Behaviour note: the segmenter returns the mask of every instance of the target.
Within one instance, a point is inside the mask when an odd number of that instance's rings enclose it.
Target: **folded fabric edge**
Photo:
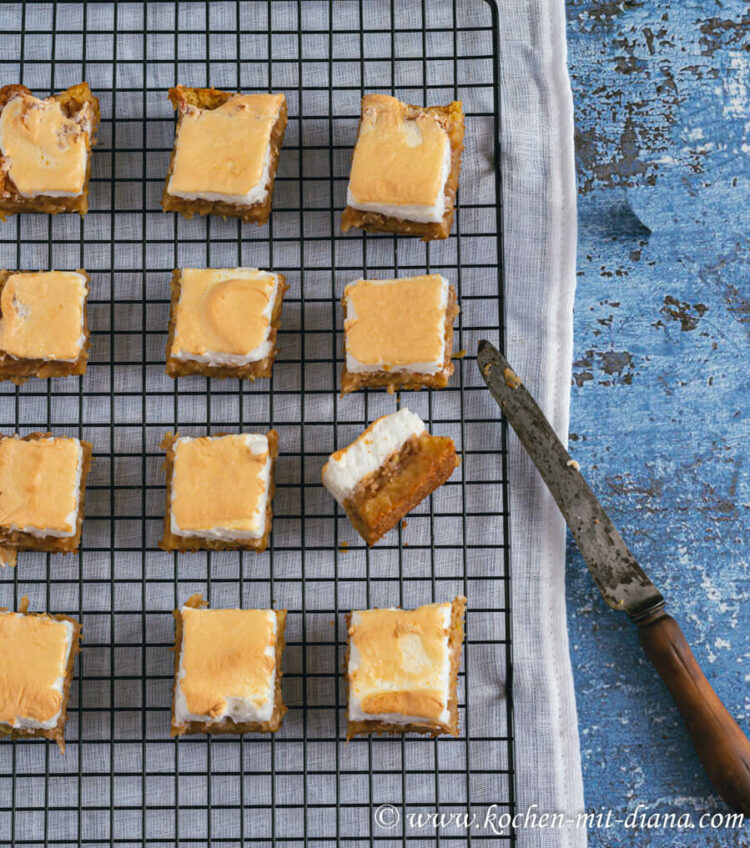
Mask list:
[[[573,145],[573,104],[567,68],[564,3],[560,0],[534,0],[522,6],[499,0],[500,63],[502,107],[501,126],[504,202],[506,338],[507,356],[543,408],[562,440],[567,441],[570,396],[576,249],[576,190]],[[579,741],[565,604],[565,525],[553,500],[516,438],[511,434],[509,451],[513,625],[513,688],[515,731],[516,811],[524,816],[527,810],[562,814],[572,820],[584,807]],[[587,842],[586,828],[567,824],[560,828],[518,827],[518,844],[524,848],[584,848]],[[534,256],[527,256],[529,243],[535,245]]]

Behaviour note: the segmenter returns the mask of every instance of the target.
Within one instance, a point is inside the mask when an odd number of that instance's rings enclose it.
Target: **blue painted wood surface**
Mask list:
[[[569,60],[575,101],[580,219],[570,449],[644,567],[660,586],[712,684],[743,727],[750,728],[750,483],[747,469],[750,423],[750,4],[736,0],[619,2],[568,0]],[[587,808],[600,811],[612,808],[622,818],[641,802],[651,812],[724,810],[707,781],[669,697],[638,647],[635,628],[603,604],[572,541],[568,549],[568,615],[578,707]],[[710,846],[720,848],[750,844],[750,827],[737,830],[590,830],[591,846]]]

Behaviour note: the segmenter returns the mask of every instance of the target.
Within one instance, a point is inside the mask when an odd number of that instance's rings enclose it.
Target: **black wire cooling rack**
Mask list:
[[[43,740],[0,742],[0,843],[14,845],[245,845],[482,844],[499,836],[483,825],[409,818],[410,814],[458,814],[514,811],[510,583],[505,435],[475,370],[476,341],[483,335],[502,344],[502,269],[497,8],[486,2],[315,1],[232,3],[6,3],[0,11],[0,76],[3,84],[21,82],[43,97],[85,79],[100,99],[103,120],[93,158],[89,215],[18,215],[0,226],[0,266],[13,269],[84,268],[91,274],[91,357],[85,377],[0,385],[0,426],[4,432],[44,430],[86,438],[95,445],[81,549],[75,558],[23,552],[16,569],[0,573],[0,603],[13,607],[28,593],[32,609],[69,613],[82,621],[84,640],[71,695],[65,756]],[[360,738],[345,744],[344,614],[348,609],[447,600],[460,593],[468,596],[467,638],[460,682],[460,738]],[[415,104],[464,101],[467,137],[459,204],[451,239],[426,245],[411,239],[339,231],[361,94],[387,91]],[[280,734],[170,740],[172,609],[198,590],[215,606],[276,607],[289,609],[284,691],[289,710]],[[209,217],[187,221],[159,209],[174,129],[166,89],[175,83],[285,92],[290,114],[269,225],[257,228]],[[170,554],[158,550],[165,496],[159,442],[165,432],[265,431],[271,425],[281,433],[273,541],[264,556],[238,552]],[[340,297],[346,282],[362,276],[384,277],[438,271],[456,284],[462,310],[457,327],[457,348],[467,350],[448,389],[437,392],[336,394],[342,362]],[[163,372],[171,271],[174,267],[251,265],[283,272],[290,282],[273,379],[252,384],[191,377],[172,382]],[[400,401],[421,414],[432,432],[453,436],[464,460],[453,478],[369,552],[318,482],[324,457]]]

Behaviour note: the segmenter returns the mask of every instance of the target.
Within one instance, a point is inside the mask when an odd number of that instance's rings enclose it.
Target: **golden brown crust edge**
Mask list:
[[[444,337],[444,362],[443,369],[435,374],[419,374],[407,371],[397,372],[382,371],[366,373],[352,373],[347,370],[345,358],[344,366],[341,376],[341,391],[342,395],[367,387],[385,387],[390,392],[401,390],[419,390],[423,388],[445,388],[449,384],[450,378],[454,372],[454,366],[452,358],[454,331],[453,324],[460,311],[454,286],[450,284],[446,314]],[[344,312],[344,323],[346,320],[346,300],[343,296],[341,301]]]
[[[0,220],[5,220],[8,216],[22,212],[35,212],[53,214],[64,212],[77,212],[83,217],[88,211],[89,182],[91,171],[91,149],[96,143],[96,136],[100,121],[100,110],[98,98],[93,94],[87,82],[81,82],[55,95],[51,99],[58,100],[68,117],[76,113],[87,101],[91,106],[93,115],[91,132],[87,137],[87,146],[89,154],[87,158],[87,169],[82,194],[72,197],[53,197],[42,195],[30,198],[23,197],[17,190],[9,176],[0,170]],[[19,84],[12,84],[0,88],[0,111],[7,102],[18,94],[33,94],[27,87]]]
[[[401,735],[408,732],[427,734],[433,737],[445,734],[458,737],[459,731],[457,686],[464,635],[464,623],[466,600],[465,596],[457,596],[451,603],[451,623],[449,637],[449,646],[451,653],[450,686],[449,710],[451,718],[449,725],[437,725],[429,722],[400,725],[377,721],[355,721],[347,720],[347,742],[357,735],[380,734],[394,734]],[[347,690],[347,706],[349,702],[349,692],[350,682],[348,673],[350,646],[350,641],[348,637],[344,668]],[[350,625],[351,612],[346,615],[347,633]]]
[[[287,708],[283,700],[281,681],[283,676],[282,663],[285,641],[286,610],[274,610],[277,622],[275,697],[274,708],[272,715],[268,722],[235,722],[229,718],[219,723],[199,722],[189,722],[179,725],[175,721],[175,695],[179,670],[182,639],[182,613],[178,609],[173,611],[175,622],[174,675],[172,690],[171,726],[170,736],[177,736],[201,733],[213,734],[242,734],[251,732],[268,733],[277,732],[281,727]],[[194,595],[186,601],[185,606],[200,607],[207,606],[207,602],[199,595]]]
[[[433,114],[444,120],[451,144],[451,170],[445,184],[446,210],[441,222],[415,222],[356,209],[347,205],[342,213],[341,226],[342,233],[354,228],[368,231],[390,233],[409,236],[418,236],[424,241],[443,239],[448,238],[452,225],[455,209],[455,202],[459,184],[464,132],[464,115],[461,101],[454,101],[446,106],[419,107],[406,104],[411,110]]]
[[[413,437],[395,454],[387,460],[377,471],[360,481],[352,497],[345,500],[343,506],[349,520],[354,528],[370,547],[378,541],[416,506],[448,480],[459,463],[453,440],[448,437],[434,436],[426,432],[418,437]],[[368,488],[376,493],[385,485],[392,476],[391,472],[393,465],[397,468],[408,461],[418,450],[419,441],[424,438],[445,441],[447,449],[439,462],[435,463],[430,474],[425,477],[420,486],[413,490],[410,496],[392,504],[391,509],[382,513],[377,523],[373,525],[365,523],[358,508],[358,500],[368,498]]]
[[[80,439],[83,455],[81,478],[79,490],[79,506],[76,524],[76,532],[73,536],[64,538],[48,536],[40,537],[18,531],[11,531],[0,528],[0,546],[6,549],[13,549],[17,551],[28,551],[33,550],[54,553],[77,553],[80,542],[85,503],[86,480],[91,467],[92,455],[92,444]],[[27,441],[54,438],[52,433],[35,432],[20,438]],[[12,437],[6,436],[0,436],[0,440]]]
[[[72,683],[75,658],[80,650],[81,626],[79,622],[64,614],[28,613],[28,597],[24,596],[19,604],[18,612],[27,615],[49,617],[59,621],[67,621],[72,625],[74,630],[71,642],[71,647],[66,668],[66,675],[63,687],[60,716],[55,727],[48,729],[41,728],[33,729],[17,729],[4,725],[0,725],[0,734],[11,739],[24,738],[45,738],[56,742],[61,754],[65,753],[64,731],[67,719],[67,709],[70,691]]]
[[[166,474],[166,506],[164,522],[164,534],[159,543],[160,548],[167,551],[195,552],[201,550],[245,550],[260,553],[265,551],[269,543],[273,517],[272,502],[275,492],[275,468],[278,455],[278,432],[272,429],[267,434],[271,464],[269,479],[269,488],[266,511],[266,530],[264,536],[258,540],[249,539],[245,540],[228,541],[198,537],[181,537],[171,533],[171,483],[174,461],[174,443],[180,434],[167,433],[160,444],[167,454],[163,466]],[[216,433],[215,436],[230,435],[238,435],[235,433]]]
[[[17,385],[25,383],[30,377],[45,378],[83,375],[86,371],[90,346],[90,331],[88,321],[88,299],[90,292],[90,277],[84,269],[76,269],[76,272],[84,276],[86,280],[86,292],[84,300],[83,319],[83,332],[85,339],[78,359],[73,362],[52,361],[37,359],[17,359],[0,351],[0,381],[10,381]],[[0,273],[0,294],[10,275],[26,272],[2,269]]]
[[[269,339],[273,346],[268,356],[261,360],[241,366],[211,366],[205,363],[179,360],[170,355],[174,341],[176,312],[181,290],[182,269],[175,269],[170,280],[171,295],[170,316],[166,349],[166,374],[173,378],[196,375],[221,379],[228,378],[237,378],[252,381],[256,379],[271,377],[273,365],[278,352],[276,344],[281,321],[281,315],[284,295],[289,289],[284,275],[276,272],[272,272],[279,278],[279,285],[272,315]]]
[[[0,111],[13,98],[19,95],[32,95],[31,89],[22,84],[10,84],[0,87]]]
[[[176,147],[176,133],[162,196],[162,208],[164,212],[172,211],[177,212],[188,218],[198,215],[216,214],[226,218],[238,218],[247,223],[266,224],[270,215],[274,188],[280,153],[287,123],[287,105],[285,97],[277,120],[272,130],[270,140],[270,150],[271,160],[269,170],[270,175],[267,198],[261,203],[250,206],[227,203],[223,201],[189,200],[168,194],[168,186],[173,170]],[[214,109],[226,102],[234,93],[208,88],[190,88],[179,85],[170,89],[168,95],[174,109],[178,109],[183,103],[204,109]]]

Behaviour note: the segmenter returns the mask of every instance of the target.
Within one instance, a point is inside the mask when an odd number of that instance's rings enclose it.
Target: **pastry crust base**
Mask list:
[[[464,634],[464,618],[467,598],[458,595],[451,603],[451,619],[449,637],[449,648],[451,652],[450,682],[449,687],[450,694],[448,707],[450,714],[450,720],[448,724],[425,720],[424,722],[405,724],[395,724],[374,720],[348,720],[347,731],[347,742],[357,735],[378,734],[395,734],[402,735],[408,732],[427,734],[433,737],[443,734],[448,734],[455,737],[459,735],[457,685]],[[347,703],[350,696],[349,662],[350,640],[346,651],[344,671],[347,685]],[[350,626],[351,612],[346,615],[347,631]]]
[[[456,454],[454,441],[448,437],[434,436],[425,432],[418,436],[413,436],[375,472],[367,476],[359,483],[350,497],[344,500],[343,505],[350,522],[370,547],[396,525],[412,509],[447,480],[460,462]]]
[[[51,618],[58,621],[68,621],[73,627],[73,632],[63,688],[61,704],[61,711],[56,726],[50,729],[40,728],[14,728],[8,725],[0,724],[0,735],[11,739],[24,738],[45,738],[56,742],[62,755],[65,751],[64,730],[67,718],[67,708],[72,681],[75,658],[80,650],[81,626],[79,622],[69,616],[62,614],[50,615],[46,613],[28,613],[29,600],[27,595],[20,600],[18,612],[25,615]]]
[[[278,454],[278,432],[272,429],[267,434],[271,464],[269,478],[269,486],[266,513],[266,530],[262,539],[223,540],[198,536],[188,537],[179,536],[171,532],[171,485],[174,463],[174,444],[179,434],[167,433],[159,446],[167,452],[163,468],[166,473],[166,504],[164,534],[159,544],[160,549],[168,551],[229,550],[245,550],[260,553],[266,550],[270,537],[273,517],[272,500],[275,493],[275,467]],[[213,435],[238,435],[231,433],[218,433]]]
[[[346,206],[342,214],[341,225],[342,233],[354,228],[375,232],[382,232],[413,236],[418,236],[424,241],[444,239],[449,236],[454,216],[456,195],[459,185],[459,181],[464,132],[464,115],[461,101],[454,101],[446,106],[419,107],[406,104],[413,114],[426,113],[434,115],[440,120],[449,136],[451,148],[451,170],[445,184],[446,209],[441,222],[415,222]]]
[[[17,358],[0,351],[0,381],[11,381],[17,385],[23,384],[31,377],[44,378],[83,375],[86,370],[90,345],[90,335],[87,312],[87,302],[90,290],[89,275],[82,269],[75,270],[86,278],[86,291],[83,310],[83,332],[85,340],[80,353],[78,359],[72,362],[38,359]],[[20,272],[2,269],[0,273],[0,292],[11,275]]]
[[[37,212],[51,214],[63,212],[77,212],[83,217],[88,210],[89,181],[91,170],[91,148],[96,144],[96,135],[100,120],[100,111],[98,98],[93,95],[87,82],[81,82],[50,98],[59,101],[63,112],[69,117],[75,115],[85,103],[89,103],[92,109],[92,129],[86,136],[88,154],[86,176],[81,194],[73,196],[55,197],[41,195],[34,197],[25,197],[19,193],[11,178],[0,169],[0,219],[5,220],[8,216],[21,212]],[[13,84],[0,87],[0,110],[14,97],[20,94],[33,94],[25,85]]]
[[[166,374],[173,378],[194,375],[218,378],[236,378],[250,380],[271,377],[272,369],[278,351],[276,344],[278,332],[281,322],[281,314],[283,298],[289,287],[283,274],[276,274],[279,280],[275,304],[272,312],[269,339],[274,346],[268,356],[263,359],[240,366],[222,365],[214,366],[201,362],[177,359],[171,355],[174,339],[177,308],[181,291],[181,269],[174,269],[170,283],[171,295],[170,317],[166,350]]]
[[[174,710],[177,681],[179,671],[183,629],[180,609],[173,611],[176,631],[174,653],[174,673],[171,727],[171,737],[201,733],[214,734],[242,734],[251,732],[266,733],[277,732],[281,727],[287,708],[283,700],[281,685],[282,675],[282,661],[285,644],[285,627],[287,610],[275,610],[277,625],[276,654],[276,668],[274,708],[271,718],[266,722],[234,722],[230,717],[218,722],[199,722],[193,721],[182,724],[176,724]],[[208,605],[200,594],[192,595],[184,605],[198,608]]]
[[[266,224],[271,211],[273,190],[279,161],[279,153],[283,140],[287,123],[287,106],[285,98],[270,137],[270,160],[268,191],[266,199],[261,203],[247,205],[199,199],[192,200],[168,194],[168,186],[172,175],[176,150],[176,135],[162,197],[162,209],[166,212],[171,211],[178,212],[188,219],[196,215],[220,214],[223,218],[240,218],[244,223]],[[168,96],[175,110],[183,103],[202,109],[216,109],[232,97],[233,93],[210,88],[192,88],[179,85],[169,89]]]
[[[2,564],[14,566],[16,562],[16,551],[32,550],[56,553],[77,553],[80,541],[84,509],[86,479],[91,467],[92,451],[92,444],[80,439],[83,453],[81,478],[79,492],[79,504],[75,534],[70,537],[43,536],[39,537],[32,534],[0,528],[0,560]],[[37,432],[22,437],[23,441],[40,440],[53,437],[52,433]]]
[[[444,330],[444,357],[443,368],[434,374],[422,374],[406,370],[398,371],[348,372],[345,362],[341,377],[341,395],[367,387],[386,387],[390,393],[399,390],[418,390],[424,387],[433,388],[443,388],[447,386],[454,371],[452,356],[454,331],[453,324],[460,311],[457,302],[454,285],[449,285],[449,291]],[[344,321],[346,321],[346,300],[344,296],[341,301],[344,311]]]

